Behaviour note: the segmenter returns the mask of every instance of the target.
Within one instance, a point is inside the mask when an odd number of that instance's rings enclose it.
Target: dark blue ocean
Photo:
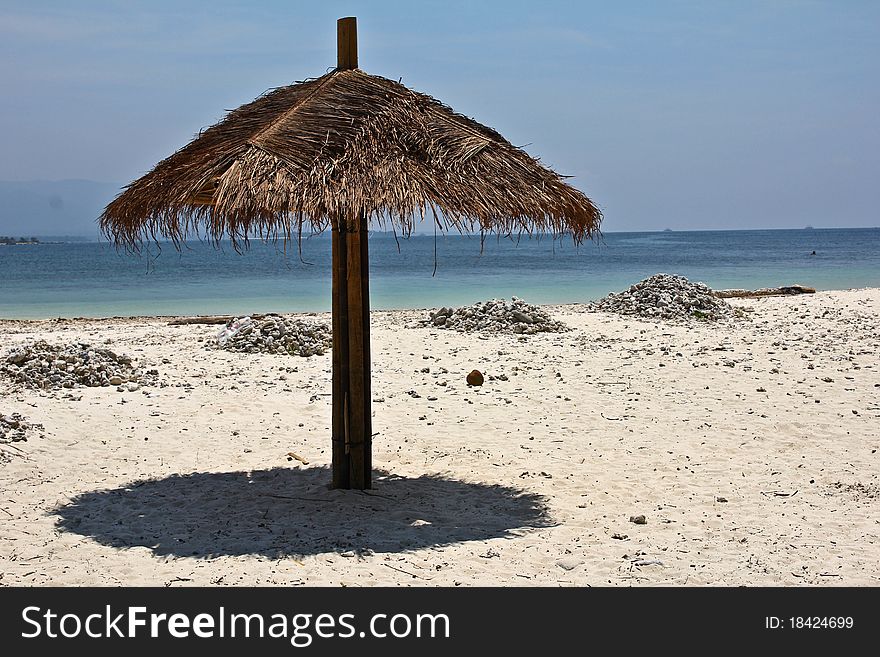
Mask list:
[[[568,240],[487,238],[481,247],[480,238],[455,235],[416,236],[397,242],[392,234],[374,233],[370,239],[372,308],[417,308],[464,304],[488,298],[518,296],[532,303],[586,302],[626,287],[656,272],[677,273],[717,288],[750,288],[799,283],[821,289],[880,287],[880,228],[783,230],[608,233],[601,240],[575,247]],[[330,240],[326,235],[303,240],[301,257],[294,243],[286,253],[279,247],[254,241],[247,252],[238,255],[227,243],[218,250],[206,243],[191,242],[179,253],[168,243],[139,255],[126,254],[103,242],[80,242],[0,246],[0,318],[26,318],[201,314],[231,314],[272,311],[324,311],[330,308]]]

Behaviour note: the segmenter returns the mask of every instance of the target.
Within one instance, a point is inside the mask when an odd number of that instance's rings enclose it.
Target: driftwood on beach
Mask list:
[[[816,292],[815,288],[798,285],[785,286],[768,288],[762,288],[754,290],[736,289],[717,290],[712,292],[716,297],[723,298],[737,298],[804,294],[812,294]]]
[[[168,325],[172,326],[198,324],[224,324],[235,318],[230,315],[219,315],[217,316],[203,316],[179,318],[169,321]]]
[[[213,315],[207,316],[184,317],[175,319],[168,322],[169,327],[170,326],[201,324],[207,325],[214,324],[225,324],[235,319],[235,315]],[[263,319],[267,315],[263,314],[254,314],[249,316],[255,320]]]

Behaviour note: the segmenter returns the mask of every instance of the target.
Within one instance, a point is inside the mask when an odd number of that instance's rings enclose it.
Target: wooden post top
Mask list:
[[[338,18],[337,25],[337,68],[340,70],[345,70],[358,68],[357,37],[357,19],[353,17]]]

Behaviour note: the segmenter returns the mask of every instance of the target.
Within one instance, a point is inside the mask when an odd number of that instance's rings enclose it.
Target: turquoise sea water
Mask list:
[[[532,303],[586,302],[626,287],[656,272],[677,273],[717,288],[736,287],[750,288],[798,283],[822,289],[880,287],[880,228],[846,229],[608,233],[599,241],[575,248],[570,241],[555,241],[549,237],[518,240],[486,238],[482,252],[479,238],[455,235],[413,237],[398,243],[391,234],[375,233],[370,238],[372,308],[416,308],[459,305],[489,298],[518,296]],[[208,244],[193,241],[179,254],[169,243],[140,256],[126,254],[105,243],[49,243],[30,246],[0,246],[0,318],[26,318],[243,313],[273,311],[324,311],[330,308],[330,239],[323,236],[304,240],[301,260],[295,244],[285,254],[280,247],[254,242],[245,254],[237,254],[227,243],[219,250]]]

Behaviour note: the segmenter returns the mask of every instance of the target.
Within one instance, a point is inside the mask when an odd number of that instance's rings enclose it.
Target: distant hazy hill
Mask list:
[[[19,236],[78,236],[95,238],[99,236],[96,219],[105,206],[121,190],[121,185],[84,180],[64,180],[60,181],[0,181],[0,234]]]

